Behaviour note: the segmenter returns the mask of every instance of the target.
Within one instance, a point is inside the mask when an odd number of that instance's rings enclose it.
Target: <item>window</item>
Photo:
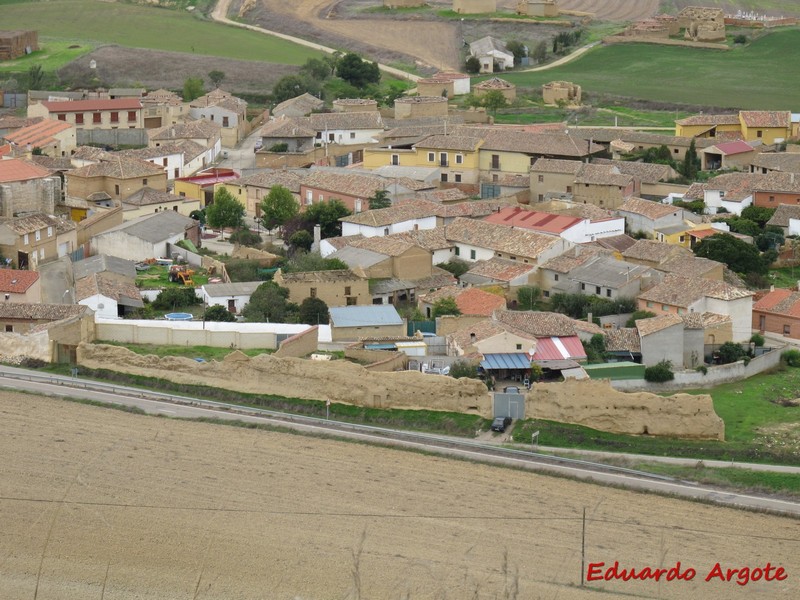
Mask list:
[[[646,303],[646,307],[649,308],[650,308],[654,305],[653,304],[651,301],[647,301]]]
[[[473,250],[470,250],[470,259],[476,259],[476,252],[473,248]]]
[[[345,286],[345,295],[348,296],[352,295],[351,292],[351,286]]]
[[[431,152],[429,152],[428,155],[428,162],[435,162],[435,153]]]
[[[464,160],[464,159],[463,155],[459,154],[456,154],[455,159],[456,164],[463,164]]]
[[[492,182],[495,183],[499,181],[499,176],[496,174],[492,174]]]
[[[757,138],[761,138],[763,137],[763,133],[762,130],[757,130]]]
[[[669,306],[664,304],[662,304],[662,311],[666,311],[665,312],[669,310]]]
[[[349,297],[347,298],[346,299],[346,305],[348,306],[352,306],[357,304],[357,297]]]
[[[391,157],[391,165],[398,166],[400,163],[398,154],[392,154]]]
[[[333,133],[329,133],[328,136],[328,141],[330,142],[334,142],[335,140],[335,134]]]
[[[440,166],[445,166],[443,167],[449,166],[448,154],[445,152],[441,152],[439,156],[440,160],[439,161]]]
[[[601,288],[600,286],[596,286],[596,291],[595,293],[599,295],[601,294]]]
[[[543,194],[538,194],[537,199],[539,202],[543,202],[544,201],[544,197]]]
[[[572,186],[566,186],[566,193],[572,193]]]
[[[685,311],[684,309],[680,308],[679,309],[678,307],[677,312],[679,315],[684,313]]]
[[[225,127],[229,127],[229,117],[225,116],[223,116],[223,121],[222,126]]]
[[[324,196],[323,194],[319,194],[318,196],[318,200],[319,202],[323,202],[324,200]]]
[[[356,199],[354,203],[354,212],[358,213],[362,211],[362,200],[360,199]]]
[[[146,186],[148,184],[148,180],[147,178],[143,178],[142,183],[143,186]]]
[[[581,290],[584,291],[585,291],[586,287],[585,283],[581,283]]]
[[[313,286],[310,290],[309,297],[312,298],[316,298],[317,296],[317,288],[313,288]]]
[[[457,245],[455,248],[455,254],[456,256],[460,256],[460,249]]]
[[[676,154],[680,153],[678,152],[680,151],[676,148],[672,151]]]
[[[25,233],[23,237],[23,243],[24,245],[28,245],[29,243],[29,234]]]
[[[685,237],[686,236],[683,235],[679,236],[679,243],[685,243]]]
[[[134,111],[128,111],[128,120],[129,122],[133,122],[136,121],[136,112]]]
[[[8,332],[13,332],[13,325],[7,324],[5,326],[5,331]]]
[[[62,121],[66,121],[66,115],[62,113],[58,115],[58,120]]]
[[[769,202],[773,202],[775,201],[775,197],[773,196],[769,196]]]
[[[100,112],[96,112],[92,114],[92,121],[94,124],[98,124],[102,122],[101,114]]]
[[[544,176],[542,175],[538,175],[538,179],[537,177],[539,183],[543,183],[544,181]]]
[[[612,294],[611,289],[607,289],[606,292],[606,296],[610,298]]]
[[[491,155],[491,169],[500,169],[500,157],[498,154],[495,154]]]
[[[544,292],[543,290],[543,295],[545,298],[549,298],[550,294],[550,292],[546,290]]]
[[[355,132],[350,132],[349,136],[351,140],[352,139],[355,139],[356,135]]]
[[[783,334],[785,335],[789,335],[790,333],[790,326],[789,324],[785,324],[783,327]]]
[[[76,113],[75,118],[75,123],[78,124],[83,124],[84,122],[84,115],[81,113]]]
[[[180,197],[184,197],[184,198],[186,197],[186,193],[184,192],[180,192],[179,195]]]
[[[387,227],[388,228],[384,228],[384,234],[385,236],[389,235],[389,228]]]
[[[118,184],[114,186],[115,191],[115,195],[118,196],[119,196],[120,192],[120,188]]]
[[[178,178],[179,176],[179,168],[175,168],[174,171],[174,178]]]
[[[446,182],[448,181],[448,177],[447,173],[442,173],[441,176],[441,180],[442,182]]]
[[[558,274],[554,274],[554,281],[559,281],[559,276]]]
[[[110,115],[110,121],[113,123],[118,123],[119,121],[119,113],[117,112],[111,112]]]
[[[52,237],[53,233],[53,229],[52,226],[48,226],[47,229],[47,237]]]
[[[462,175],[460,174],[455,174],[454,177],[454,181],[457,183],[461,183],[462,179]]]
[[[36,230],[35,233],[35,241],[37,241],[37,242],[41,240],[41,230]]]
[[[168,164],[168,160],[167,158],[163,158],[162,161],[162,166],[167,166]]]
[[[39,261],[44,260],[45,256],[45,252],[44,248],[40,248],[39,251]]]
[[[522,344],[516,344],[516,350],[522,350]]]

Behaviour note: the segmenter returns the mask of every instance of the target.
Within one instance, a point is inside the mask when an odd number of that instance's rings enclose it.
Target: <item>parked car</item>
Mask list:
[[[504,389],[504,393],[512,393],[519,394],[521,389],[517,386],[506,386]]]
[[[496,417],[493,421],[491,428],[492,431],[501,432],[505,432],[506,428],[510,426],[512,422],[512,417]]]

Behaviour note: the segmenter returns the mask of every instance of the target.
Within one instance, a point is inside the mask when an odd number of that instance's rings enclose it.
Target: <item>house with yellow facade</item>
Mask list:
[[[760,141],[765,144],[773,144],[790,138],[792,133],[791,113],[787,111],[741,111],[737,114],[708,115],[700,114],[676,121],[676,136],[707,138],[722,138],[727,140],[740,139],[746,141]]]

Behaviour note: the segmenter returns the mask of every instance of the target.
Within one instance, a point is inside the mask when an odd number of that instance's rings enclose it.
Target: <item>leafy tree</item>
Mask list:
[[[377,84],[380,80],[380,71],[376,63],[363,60],[359,55],[349,52],[344,55],[337,63],[336,68],[336,74],[342,79],[357,88],[362,89],[368,84],[373,83]]]
[[[506,44],[507,50],[514,55],[514,65],[520,65],[522,61],[527,55],[527,50],[524,44],[516,40],[512,40]]]
[[[288,240],[290,245],[296,250],[300,250],[307,252],[310,250],[313,244],[313,235],[307,231],[301,229],[294,233]]]
[[[246,227],[241,227],[229,236],[229,241],[232,243],[250,247],[258,247],[263,241],[261,237],[258,233],[252,231]]]
[[[768,228],[769,230],[760,235],[755,238],[754,242],[757,248],[763,252],[775,251],[781,247],[785,240],[782,230],[775,231],[771,228]],[[776,255],[775,259],[770,260],[772,263],[777,257]],[[766,260],[766,255],[763,256]]]
[[[288,143],[284,142],[280,142],[274,144],[268,148],[268,152],[281,153],[286,153],[288,150]]]
[[[210,80],[215,88],[218,88],[226,76],[224,72],[219,70],[212,70],[207,74]]]
[[[200,222],[201,225],[205,225],[206,221],[206,216],[205,209],[199,209],[191,212],[189,216],[193,219]]]
[[[458,258],[454,258],[449,261],[445,263],[438,265],[441,268],[451,273],[454,277],[458,278],[468,271],[470,268],[470,264]]]
[[[635,321],[650,318],[657,316],[655,313],[649,311],[643,310],[636,310],[631,316],[626,323],[625,327],[631,328],[635,327]]]
[[[267,196],[263,198],[260,206],[261,214],[261,223],[267,230],[271,230],[277,227],[282,227],[290,219],[298,214],[299,210],[299,206],[297,201],[292,194],[290,190],[280,185],[275,185],[270,190]]]
[[[794,349],[784,351],[781,355],[781,360],[789,366],[792,367],[800,367],[800,350]]]
[[[41,148],[37,146],[34,146],[31,153],[34,156],[38,156],[43,155],[43,152]]]
[[[224,238],[224,228],[228,227],[233,228],[240,227],[243,223],[245,211],[245,207],[237,200],[233,196],[225,187],[219,187],[214,194],[214,203],[206,207],[206,217],[208,225],[214,228],[221,228],[223,240]]]
[[[542,294],[540,288],[533,286],[524,286],[519,288],[517,295],[518,305],[521,310],[537,310]]]
[[[214,305],[207,308],[204,313],[204,320],[214,322],[235,322],[236,318],[234,314],[228,310],[225,306],[219,305]]]
[[[756,222],[761,229],[765,228],[767,223],[772,217],[774,215],[775,209],[769,208],[759,207],[751,205],[742,210],[741,217]]]
[[[192,287],[170,287],[162,290],[152,303],[153,308],[161,310],[174,310],[191,306],[200,303]]]
[[[301,95],[304,93],[319,94],[319,85],[311,79],[296,75],[286,75],[277,81],[272,89],[272,99],[276,104]]]
[[[204,82],[202,78],[196,77],[189,77],[184,80],[183,89],[183,100],[186,102],[190,102],[204,94]]]
[[[606,340],[604,335],[600,334],[596,334],[591,337],[588,343],[581,342],[586,352],[588,362],[593,363],[597,363],[604,362],[606,357]]]
[[[44,72],[41,64],[34,64],[29,67],[28,72],[28,90],[38,90],[43,87],[44,77]]]
[[[701,163],[696,150],[695,140],[692,138],[690,145],[686,153],[680,170],[683,176],[690,180],[695,180],[700,169]]]
[[[721,345],[718,351],[718,354],[721,364],[727,364],[735,362],[742,359],[747,356],[747,351],[740,345],[733,342],[726,342]]]
[[[297,252],[284,264],[283,268],[284,272],[303,272],[333,270],[345,270],[349,268],[347,264],[340,260],[335,258],[331,259],[322,257],[318,254],[309,252]]]
[[[450,366],[449,376],[457,379],[464,378],[469,378],[480,379],[476,365],[462,360],[453,362]]]
[[[737,216],[734,216],[723,219],[730,227],[733,232],[754,237],[760,235],[762,228],[755,222],[748,219]]]
[[[231,282],[255,281],[259,280],[259,261],[246,259],[230,259],[225,262],[227,272]]]
[[[500,90],[490,90],[483,96],[482,101],[483,105],[491,112],[495,112],[499,109],[508,106],[508,102],[506,98]]]
[[[763,347],[765,343],[765,337],[758,333],[754,333],[750,338],[750,342],[754,344],[755,347]]]
[[[351,215],[351,213],[343,203],[337,199],[331,199],[330,201],[313,204],[307,207],[304,213],[304,220],[308,223],[320,225],[322,238],[341,236],[341,227],[340,218]]]
[[[464,106],[470,108],[470,107],[475,108],[482,106],[482,99],[474,94],[470,93],[464,96],[463,103]]]
[[[674,379],[671,362],[667,360],[663,360],[653,366],[645,368],[644,379],[649,382],[660,383],[670,381]]]
[[[456,303],[455,299],[451,297],[445,297],[447,298],[442,298],[434,302],[432,309],[432,318],[448,315],[453,315],[457,316],[462,314]]]
[[[534,49],[532,57],[536,63],[541,63],[546,59],[548,47],[546,41],[540,41]]]
[[[471,56],[466,59],[465,64],[465,69],[468,74],[478,74],[481,69],[481,64],[479,59],[475,56]]]
[[[329,324],[329,319],[328,306],[324,301],[319,298],[313,298],[309,297],[302,301],[299,308],[299,319],[301,323],[312,325],[315,324]]]
[[[327,61],[317,58],[309,58],[301,68],[301,71],[309,77],[316,80],[320,81],[324,80],[333,74],[331,66]]]
[[[768,270],[769,264],[761,255],[755,246],[740,240],[730,234],[720,233],[704,239],[695,247],[694,251],[697,256],[724,263],[733,271],[741,274],[754,273],[765,275]]]
[[[292,308],[287,300],[289,293],[288,289],[280,287],[275,283],[270,281],[262,284],[253,292],[248,303],[242,308],[242,314],[246,322],[275,322],[279,323],[286,322],[287,315],[292,312]]]
[[[370,210],[374,210],[378,209],[387,208],[392,205],[391,199],[388,191],[384,189],[385,190],[376,190],[373,195],[368,198],[369,206]]]

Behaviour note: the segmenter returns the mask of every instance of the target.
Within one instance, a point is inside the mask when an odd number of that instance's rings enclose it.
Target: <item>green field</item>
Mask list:
[[[100,2],[96,0],[53,0],[46,2],[0,0],[0,26],[4,29],[37,29],[41,38],[67,40],[79,40],[84,43],[105,43],[138,48],[191,53],[243,60],[261,60],[267,62],[301,66],[308,58],[320,56],[319,52],[273,37],[219,24],[196,17],[189,12],[113,2]],[[15,71],[28,69],[24,67]]]
[[[575,124],[586,126],[605,127],[609,126],[632,127],[663,127],[674,128],[675,120],[689,116],[690,113],[678,111],[658,111],[630,109],[622,106],[609,106],[587,111],[557,108],[532,107],[529,112],[520,113],[499,111],[494,117],[495,123],[506,124],[523,124],[556,123],[565,122],[571,125]]]
[[[571,63],[545,71],[507,73],[502,76],[520,87],[537,87],[552,80],[567,80],[581,85],[585,93],[604,93],[655,101],[721,107],[784,110],[797,110],[797,82],[800,77],[800,61],[794,60],[800,41],[800,28],[778,30],[744,47],[723,51],[643,44],[621,44],[597,47]]]
[[[65,41],[47,41],[40,39],[39,43],[40,49],[28,55],[12,61],[0,61],[0,73],[27,71],[33,65],[41,65],[44,71],[51,71],[59,68],[94,49],[92,45]]]

